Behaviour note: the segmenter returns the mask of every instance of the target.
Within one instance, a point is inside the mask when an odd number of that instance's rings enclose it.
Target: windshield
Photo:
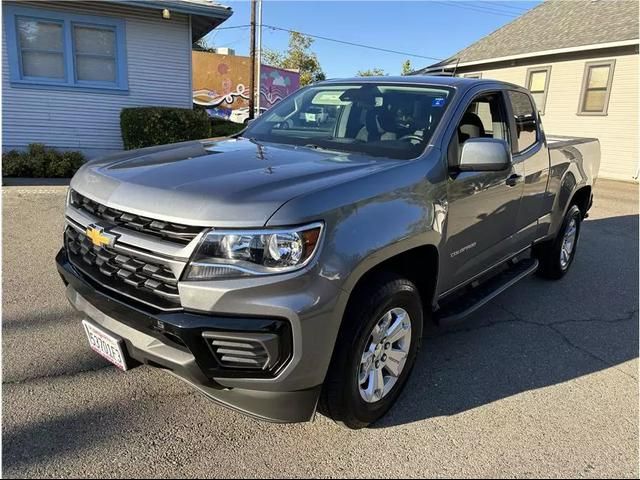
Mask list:
[[[409,159],[417,157],[423,152],[449,103],[454,90],[445,87],[415,86],[392,84],[351,83],[315,85],[299,90],[268,111],[249,126],[241,136],[261,141],[299,145],[340,151],[355,152],[397,159]]]

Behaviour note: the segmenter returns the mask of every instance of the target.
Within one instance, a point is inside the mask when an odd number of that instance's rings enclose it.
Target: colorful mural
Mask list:
[[[192,56],[193,62],[193,100],[195,104],[217,109],[224,112],[248,106],[248,92],[250,65],[248,57],[193,51]],[[299,73],[265,65],[261,65],[261,82],[260,95],[261,107],[268,108],[299,88]]]
[[[265,65],[261,65],[261,84],[260,88],[261,102],[261,106],[269,107],[278,102],[299,88],[299,73],[272,67]]]

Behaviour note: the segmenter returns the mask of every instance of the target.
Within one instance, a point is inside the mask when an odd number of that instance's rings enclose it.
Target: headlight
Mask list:
[[[318,248],[322,231],[322,223],[316,223],[309,225],[288,229],[266,229],[246,231],[226,230],[212,230],[206,233],[191,260],[184,276],[184,280],[206,280],[264,275],[289,272],[302,268],[310,262]]]

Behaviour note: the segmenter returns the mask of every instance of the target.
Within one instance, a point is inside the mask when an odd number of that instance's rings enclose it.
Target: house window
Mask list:
[[[611,90],[615,60],[600,62],[590,62],[586,63],[584,72],[582,89],[578,114],[585,115],[606,115],[608,108],[609,98]]]
[[[64,26],[62,22],[51,22],[21,17],[17,17],[18,40],[20,52],[21,70],[23,77],[34,78],[64,79],[65,75],[64,58]]]
[[[116,56],[116,33],[114,29],[101,27],[80,25],[73,25],[73,42],[75,57],[75,64],[76,80],[81,81],[116,82],[117,61]]]
[[[540,113],[544,115],[551,70],[551,66],[544,67],[531,68],[527,70],[526,86],[530,91],[534,99],[537,108]]]
[[[86,88],[113,91],[127,91],[127,79],[126,52],[124,34],[124,21],[102,17],[94,17],[30,8],[7,6],[5,16],[5,23],[11,82],[13,86],[38,87]]]

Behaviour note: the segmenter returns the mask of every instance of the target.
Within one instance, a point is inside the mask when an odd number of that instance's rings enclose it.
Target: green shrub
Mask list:
[[[2,173],[3,177],[21,177],[28,176],[29,170],[26,162],[22,153],[15,150],[12,150],[2,154]]]
[[[223,137],[232,135],[242,130],[245,126],[241,124],[219,119],[213,119],[211,122],[211,137]]]
[[[125,149],[131,149],[173,143],[190,140],[195,140],[210,137],[211,130],[209,117],[204,110],[196,110],[166,107],[141,107],[137,108],[126,108],[121,111],[120,120],[122,136]]]
[[[82,153],[74,151],[60,152],[54,149],[48,148],[41,144],[30,144],[26,151],[20,151],[12,150],[2,154],[2,173],[3,177],[48,177],[67,178],[72,176],[80,167],[84,163],[85,159]]]

